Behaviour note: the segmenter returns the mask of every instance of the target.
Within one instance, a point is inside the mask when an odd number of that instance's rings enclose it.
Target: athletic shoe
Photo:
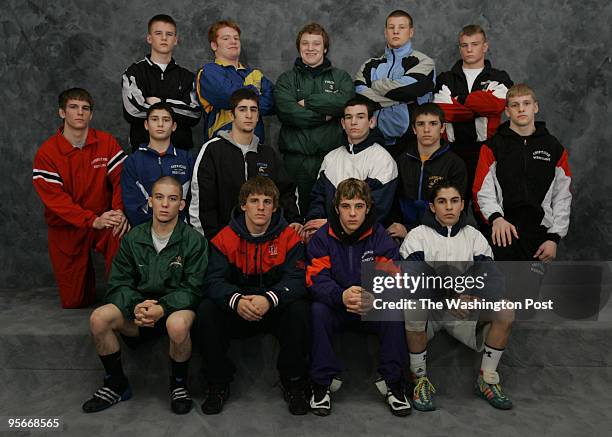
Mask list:
[[[186,414],[191,410],[192,406],[192,399],[188,390],[186,386],[175,386],[173,389],[171,385],[170,394],[170,401],[171,409],[174,413],[179,415]]]
[[[309,393],[308,381],[304,378],[299,379],[294,381],[286,380],[280,384],[283,392],[284,398],[287,402],[290,413],[294,415],[304,415],[308,413],[309,409],[308,395]]]
[[[486,370],[481,370],[474,388],[474,393],[478,396],[486,400],[494,407],[499,409],[508,410],[513,407],[512,401],[509,398],[504,392],[500,384],[500,379],[499,375],[496,371]]]
[[[411,407],[409,402],[405,394],[403,385],[401,379],[394,383],[387,383],[387,392],[385,396],[388,405],[393,415],[403,417],[411,414]]]
[[[326,385],[321,385],[313,383],[312,386],[312,394],[310,400],[310,408],[313,414],[320,416],[328,416],[331,412],[331,404],[330,387]]]
[[[413,395],[413,401],[412,403],[414,408],[419,411],[431,411],[435,410],[435,405],[433,399],[433,395],[436,391],[434,386],[429,380],[426,375],[419,377],[413,376],[414,386]]]
[[[230,391],[229,384],[209,384],[208,388],[208,392],[204,401],[201,406],[202,412],[208,415],[218,414],[222,411],[224,403],[226,402],[230,395]]]
[[[121,395],[116,389],[112,389],[109,387],[110,377],[106,376],[104,379],[104,385],[93,394],[92,398],[86,401],[82,406],[83,411],[87,413],[92,413],[104,410],[112,406],[121,401],[129,400],[132,396],[131,388],[126,379],[124,384],[125,389],[121,391]]]

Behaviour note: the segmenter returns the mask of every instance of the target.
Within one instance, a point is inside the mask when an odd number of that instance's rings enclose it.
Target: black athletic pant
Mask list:
[[[268,333],[274,335],[280,343],[280,350],[277,365],[281,380],[307,376],[309,367],[308,358],[311,344],[310,333],[310,305],[306,300],[301,299],[278,308],[271,308],[261,321],[255,322],[249,322],[240,317],[237,312],[222,309],[210,299],[204,299],[198,310],[198,333],[200,340],[203,357],[203,373],[209,384],[225,384],[232,381],[235,367],[227,355],[231,339],[236,338],[246,338],[262,333]]]

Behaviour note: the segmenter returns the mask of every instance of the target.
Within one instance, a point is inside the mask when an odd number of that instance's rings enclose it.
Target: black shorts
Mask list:
[[[138,327],[138,335],[133,337],[121,334],[122,339],[127,346],[131,348],[136,348],[140,345],[167,334],[166,323],[168,317],[163,317],[155,323],[153,327]]]

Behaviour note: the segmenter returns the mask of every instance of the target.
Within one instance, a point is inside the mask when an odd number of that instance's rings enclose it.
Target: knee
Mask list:
[[[190,337],[191,322],[188,318],[174,313],[167,319],[166,323],[166,327],[170,340],[175,343],[179,344],[184,342]]]
[[[90,327],[91,333],[95,336],[110,330],[118,329],[118,325],[124,318],[118,308],[111,304],[107,304],[93,311],[90,317]]]

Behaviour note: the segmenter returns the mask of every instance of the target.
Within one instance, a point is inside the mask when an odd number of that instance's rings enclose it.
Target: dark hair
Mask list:
[[[410,27],[413,27],[413,20],[411,15],[405,11],[403,10],[397,9],[399,10],[395,10],[388,15],[385,21],[385,28],[386,26],[389,18],[394,17],[403,17],[408,18],[408,19],[410,23]]]
[[[173,25],[176,31],[177,26],[175,21],[171,16],[164,14],[159,14],[154,16],[149,20],[148,25],[148,32],[150,33],[152,25],[156,22],[162,22]]]
[[[252,100],[256,102],[259,108],[259,96],[253,89],[249,88],[239,88],[238,90],[234,91],[231,95],[229,100],[230,106],[232,113],[242,100]]]
[[[157,102],[149,107],[146,113],[146,119],[148,120],[151,113],[156,110],[163,110],[169,113],[170,116],[173,122],[176,121],[175,118],[175,114],[172,108],[168,103],[162,102]]]
[[[487,39],[486,34],[485,32],[481,26],[476,24],[471,24],[462,28],[462,29],[459,34],[459,39],[463,36],[472,36],[479,33],[483,35],[483,38],[486,43]]]
[[[416,120],[419,116],[424,115],[432,115],[437,116],[442,124],[445,123],[445,116],[443,111],[437,104],[430,102],[417,106],[412,113],[411,123],[414,128]]]
[[[464,195],[458,185],[447,178],[442,178],[434,184],[430,190],[429,199],[430,203],[433,203],[441,190],[446,189],[454,188],[459,194],[462,200],[464,199]]]
[[[66,110],[67,101],[71,99],[76,100],[80,100],[88,102],[91,110],[93,110],[94,106],[94,102],[92,97],[88,91],[82,88],[71,88],[64,91],[59,95],[58,100],[59,108]]]
[[[336,208],[339,208],[342,198],[349,200],[356,198],[362,199],[366,204],[369,209],[373,203],[370,186],[365,182],[355,178],[348,178],[339,183],[334,196],[333,203]]]
[[[151,196],[153,196],[155,187],[160,184],[163,184],[172,185],[178,188],[179,190],[180,196],[182,200],[183,196],[183,187],[181,184],[175,177],[171,176],[163,176],[159,178],[153,183],[151,190]]]
[[[239,196],[239,205],[242,206],[246,204],[247,200],[250,195],[263,195],[271,197],[273,200],[274,209],[278,207],[280,194],[278,189],[273,180],[267,177],[257,175],[243,183],[240,189]]]
[[[217,34],[220,29],[225,27],[229,27],[235,30],[240,36],[241,32],[241,29],[235,21],[231,20],[223,20],[215,22],[208,30],[208,35],[207,35],[209,43],[216,42]]]
[[[299,53],[300,49],[300,44],[302,36],[305,34],[321,35],[323,39],[324,48],[329,51],[329,46],[330,42],[329,37],[327,33],[323,27],[319,24],[314,22],[306,25],[300,30],[297,36],[296,41],[296,47]]]
[[[347,102],[344,106],[344,110],[349,107],[360,105],[364,105],[367,109],[368,119],[372,118],[376,109],[373,102],[368,98],[359,94],[357,94]]]

